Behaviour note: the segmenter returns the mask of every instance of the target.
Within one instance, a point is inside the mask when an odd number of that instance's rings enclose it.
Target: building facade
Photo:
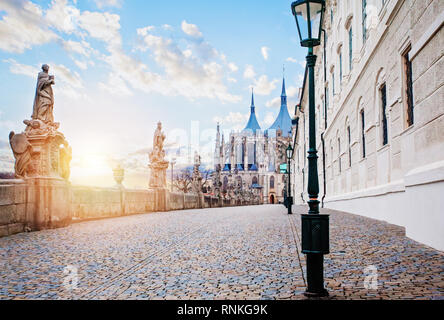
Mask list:
[[[316,92],[316,122],[320,195],[324,207],[350,212],[377,219],[405,227],[407,237],[444,251],[444,59],[444,32],[442,28],[444,21],[444,0],[327,0],[326,5],[323,38],[320,46],[314,48],[317,59],[315,70]],[[295,173],[293,189],[296,203],[306,203],[307,167],[306,152],[308,148],[308,81],[304,81],[300,96],[300,102],[296,109],[297,126],[293,131],[295,150],[292,165]]]
[[[241,132],[231,132],[227,140],[221,135],[219,124],[217,130],[215,154],[214,161],[216,171],[219,165],[221,172],[220,177],[222,185],[221,190],[222,194],[229,194],[229,190],[240,188],[254,189],[260,196],[262,203],[278,203],[283,202],[286,190],[287,175],[280,173],[280,165],[287,162],[285,155],[285,149],[291,141],[291,120],[287,106],[287,98],[285,88],[285,79],[283,79],[281,99],[281,105],[278,116],[271,127],[263,132],[256,117],[256,108],[254,104],[254,93],[252,97],[250,109],[250,116],[246,126]]]

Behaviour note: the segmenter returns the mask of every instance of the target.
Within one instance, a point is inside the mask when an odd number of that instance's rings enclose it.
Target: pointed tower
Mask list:
[[[221,163],[219,162],[221,161],[220,154],[220,125],[221,124],[217,123],[217,128],[216,141],[216,145],[214,155],[214,167],[216,171]]]
[[[260,126],[257,120],[255,112],[254,97],[254,93],[252,88],[251,108],[249,120],[244,130],[242,131],[251,131],[255,134],[257,130],[261,130]]]
[[[287,137],[291,134],[291,119],[288,111],[287,104],[287,99],[285,87],[285,78],[283,78],[281,98],[281,105],[279,113],[275,121],[271,127],[267,130],[273,130],[276,132],[280,131],[282,132],[282,136]]]

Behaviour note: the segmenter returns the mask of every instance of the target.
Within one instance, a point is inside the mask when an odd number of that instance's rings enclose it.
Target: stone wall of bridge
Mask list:
[[[27,180],[0,180],[0,237],[6,236],[26,231],[35,231],[67,226],[72,223],[88,220],[108,218],[153,212],[206,208],[227,207],[245,205],[256,205],[260,204],[252,201],[236,201],[232,199],[221,199],[215,196],[200,194],[177,192],[171,192],[165,189],[144,189],[137,190],[121,188],[102,188],[82,186],[73,186],[62,181],[47,181],[43,183],[37,183],[33,179]]]

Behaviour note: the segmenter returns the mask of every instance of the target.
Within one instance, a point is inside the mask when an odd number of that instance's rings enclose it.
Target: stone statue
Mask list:
[[[157,128],[154,134],[153,143],[153,150],[150,155],[150,159],[151,163],[155,162],[164,161],[165,153],[163,149],[165,139],[165,135],[162,131],[162,126],[160,121],[157,125]]]
[[[153,143],[153,151],[149,154],[150,164],[149,166],[151,170],[149,186],[152,188],[166,188],[166,170],[169,166],[169,162],[165,160],[164,142],[166,138],[165,134],[162,131],[162,126],[160,121],[157,125],[157,128],[154,134]]]
[[[32,120],[40,120],[46,123],[50,123],[54,122],[53,111],[54,101],[54,97],[52,87],[55,84],[54,77],[55,76],[49,75],[49,66],[45,64],[42,67],[42,71],[38,75],[34,104],[33,109]]]
[[[16,160],[15,167],[15,173],[17,177],[24,178],[31,178],[48,177],[68,180],[70,175],[70,162],[72,158],[72,150],[62,133],[58,131],[59,123],[54,122],[53,112],[54,104],[54,94],[51,86],[55,84],[54,77],[48,74],[49,66],[45,64],[38,76],[35,97],[33,106],[32,119],[22,121],[27,126],[23,133],[17,134],[11,132],[9,138],[11,147]]]
[[[200,173],[199,168],[201,164],[201,158],[197,151],[195,152],[194,161],[194,165],[192,179],[192,189],[194,193],[198,193],[202,192],[202,177]]]
[[[10,146],[11,146],[16,162],[15,163],[15,174],[16,178],[25,178],[28,172],[28,168],[31,162],[33,149],[25,134],[24,133],[16,134],[12,131],[9,135]]]

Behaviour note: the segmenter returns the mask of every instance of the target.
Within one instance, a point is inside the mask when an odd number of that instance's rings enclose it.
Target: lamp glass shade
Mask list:
[[[321,3],[310,3],[310,22],[312,34],[312,38],[316,39],[320,39],[321,31],[321,20],[323,7]]]
[[[290,144],[286,150],[286,153],[287,159],[291,159],[293,155],[293,149]]]
[[[320,39],[322,24],[324,6],[325,4],[324,0],[299,0],[292,3],[292,11],[295,18],[302,46],[307,47],[311,47],[316,46],[320,44]]]

